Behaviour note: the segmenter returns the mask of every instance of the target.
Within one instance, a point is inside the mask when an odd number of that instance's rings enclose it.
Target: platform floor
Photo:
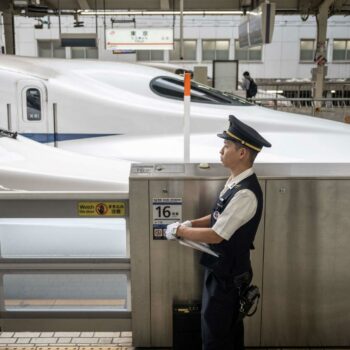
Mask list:
[[[132,332],[2,332],[0,335],[0,350],[136,350],[132,345]],[[246,350],[341,350],[350,349],[350,347],[343,347],[338,349],[334,348],[306,348],[290,348],[286,349],[278,348],[246,348]],[[169,348],[165,349],[158,348],[154,349],[147,348],[147,350],[170,350]]]

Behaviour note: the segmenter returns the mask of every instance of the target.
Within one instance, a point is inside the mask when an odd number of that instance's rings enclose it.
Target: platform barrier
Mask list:
[[[128,225],[128,195],[124,193],[94,193],[0,192],[0,326],[3,331],[130,331],[131,324],[130,262]]]
[[[317,99],[313,98],[288,98],[281,95],[271,97],[267,97],[260,93],[252,99],[249,99],[252,103],[269,108],[277,110],[291,113],[308,115],[321,118],[335,121],[348,123],[347,119],[350,114],[350,98],[321,98]]]

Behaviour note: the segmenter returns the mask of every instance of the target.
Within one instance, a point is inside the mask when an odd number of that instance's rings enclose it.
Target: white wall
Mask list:
[[[276,16],[275,27],[272,43],[263,47],[262,62],[240,62],[239,69],[239,75],[246,70],[250,71],[252,76],[256,78],[296,78],[300,79],[311,78],[311,69],[316,65],[312,63],[299,63],[300,39],[316,39],[316,22],[314,17],[310,17],[307,22],[303,22],[299,16]],[[215,16],[208,17],[186,16],[184,20],[184,38],[198,39],[197,52],[197,62],[177,62],[191,69],[195,64],[206,64],[209,68],[209,76],[211,72],[211,62],[201,62],[201,39],[230,39],[230,59],[234,59],[234,40],[238,38],[238,27],[240,19],[238,16]],[[18,55],[31,56],[37,56],[37,39],[59,39],[58,22],[58,17],[51,17],[51,29],[47,29],[47,25],[43,25],[45,29],[38,30],[34,29],[35,19],[16,17],[15,21],[16,51]],[[350,28],[348,18],[341,16],[334,16],[329,19],[328,24],[327,36],[329,40],[328,47],[328,78],[350,78],[350,62],[342,63],[332,63],[332,57],[333,39],[345,38],[350,40]],[[104,60],[127,61],[136,62],[136,54],[120,55],[115,55],[111,52],[104,49],[103,16],[98,19],[98,35],[99,59]],[[95,17],[80,17],[85,23],[84,28],[73,28],[73,17],[62,17],[62,33],[75,33],[79,32],[90,33],[95,33]],[[136,17],[137,27],[173,27],[173,16],[150,16],[148,17]],[[175,38],[179,38],[179,18],[175,20]],[[110,17],[106,17],[107,28],[111,28]],[[128,23],[118,26],[131,27]],[[166,62],[169,54],[164,54]],[[125,16],[119,20],[129,18]]]

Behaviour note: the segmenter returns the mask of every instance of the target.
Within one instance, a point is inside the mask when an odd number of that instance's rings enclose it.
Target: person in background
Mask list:
[[[252,279],[252,272],[250,258],[250,249],[254,248],[253,243],[262,214],[263,204],[263,194],[253,167],[254,160],[263,147],[271,147],[270,143],[266,140],[255,130],[242,122],[234,116],[229,115],[230,128],[217,136],[224,139],[224,144],[220,152],[221,163],[231,171],[231,175],[227,181],[214,206],[211,214],[194,220],[187,220],[183,224],[175,223],[168,226],[166,232],[167,239],[180,239],[184,238],[194,241],[208,243],[211,250],[215,252],[217,256],[206,253],[202,253],[201,262],[205,269],[204,283],[202,297],[202,306],[201,317],[203,350],[242,350],[244,346],[244,333],[243,320],[239,318],[240,294],[250,283]]]
[[[253,78],[251,78],[250,74],[247,70],[243,73],[242,90],[243,88],[246,92],[246,98],[251,98],[255,96],[257,92],[257,86]]]

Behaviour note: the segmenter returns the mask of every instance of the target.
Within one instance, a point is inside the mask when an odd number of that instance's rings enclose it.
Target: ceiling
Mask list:
[[[160,11],[179,10],[179,6],[180,0],[0,0],[0,10],[5,11],[14,8],[15,13],[24,8],[25,3],[42,5],[54,10],[59,8],[62,10],[101,10],[105,9],[112,10],[131,10]],[[198,11],[213,10],[227,11],[250,10],[254,8],[263,1],[259,0],[184,0],[184,10]],[[316,14],[320,5],[325,0],[277,0],[270,2],[275,2],[277,14],[301,14],[305,15],[310,14]],[[334,0],[330,10],[330,15],[339,14],[350,15],[350,0]]]

